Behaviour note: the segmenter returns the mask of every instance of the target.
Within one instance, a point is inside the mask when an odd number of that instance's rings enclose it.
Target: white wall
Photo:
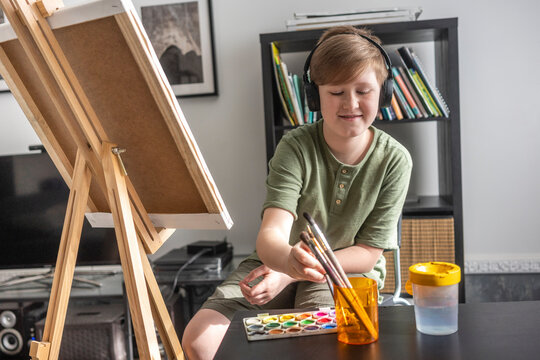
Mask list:
[[[531,259],[535,265],[540,263],[540,238],[537,224],[540,213],[540,158],[537,149],[540,130],[540,113],[536,109],[540,79],[536,64],[540,56],[540,45],[538,41],[540,4],[537,0],[493,1],[409,1],[297,0],[258,1],[254,0],[212,0],[219,96],[181,99],[180,103],[235,223],[229,232],[198,232],[178,231],[166,245],[166,249],[179,246],[197,239],[217,239],[226,235],[234,245],[237,253],[248,253],[254,249],[254,242],[260,219],[260,208],[264,199],[265,147],[259,33],[285,31],[285,21],[298,11],[368,8],[379,8],[385,6],[421,6],[424,11],[420,19],[459,17],[459,52],[464,211],[465,255],[467,261],[480,260],[499,261],[517,259]],[[0,154],[18,153],[37,140],[10,94],[0,94]],[[135,1],[136,6],[158,4],[156,0]],[[79,1],[64,0],[69,5]]]

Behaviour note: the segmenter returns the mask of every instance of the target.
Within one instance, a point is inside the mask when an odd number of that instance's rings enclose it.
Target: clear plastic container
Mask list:
[[[414,300],[416,327],[419,332],[430,335],[448,335],[454,333],[458,330],[458,284],[460,280],[460,269],[457,265],[439,262],[426,263],[416,264],[410,267],[410,279]]]
[[[446,335],[454,333],[458,330],[458,284],[436,287],[438,286],[426,286],[413,284],[415,318],[417,330],[425,334],[434,335]]]

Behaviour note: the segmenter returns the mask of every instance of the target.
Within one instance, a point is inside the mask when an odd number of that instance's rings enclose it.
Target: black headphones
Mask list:
[[[384,49],[377,42],[370,38],[361,34],[353,33],[349,33],[344,33],[336,34],[332,36],[347,34],[357,35],[365,39],[379,49],[384,59],[388,74],[382,85],[380,94],[379,107],[390,107],[393,91],[393,77],[390,58]],[[316,49],[320,46],[322,42],[319,42],[311,51],[306,60],[304,67],[303,82],[308,106],[311,111],[320,111],[320,100],[318,86],[310,80],[309,70],[311,59]]]

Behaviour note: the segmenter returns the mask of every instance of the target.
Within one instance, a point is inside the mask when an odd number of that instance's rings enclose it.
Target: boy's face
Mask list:
[[[321,111],[325,123],[325,127],[333,137],[344,138],[348,138],[358,136],[364,133],[373,122],[377,114],[379,102],[380,87],[373,69],[369,68],[358,76],[352,79],[348,83],[320,85],[319,88]]]

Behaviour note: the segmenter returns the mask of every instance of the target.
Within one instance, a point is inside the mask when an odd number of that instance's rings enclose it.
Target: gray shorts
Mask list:
[[[217,311],[225,316],[231,321],[236,311],[245,310],[291,309],[301,309],[327,307],[334,307],[334,301],[331,293],[326,283],[316,283],[304,281],[292,283],[285,288],[273,299],[262,306],[250,304],[243,296],[238,283],[242,280],[253,270],[263,263],[254,259],[247,259],[242,261],[236,270],[230,274],[227,278],[206,301],[200,309],[211,309]]]

